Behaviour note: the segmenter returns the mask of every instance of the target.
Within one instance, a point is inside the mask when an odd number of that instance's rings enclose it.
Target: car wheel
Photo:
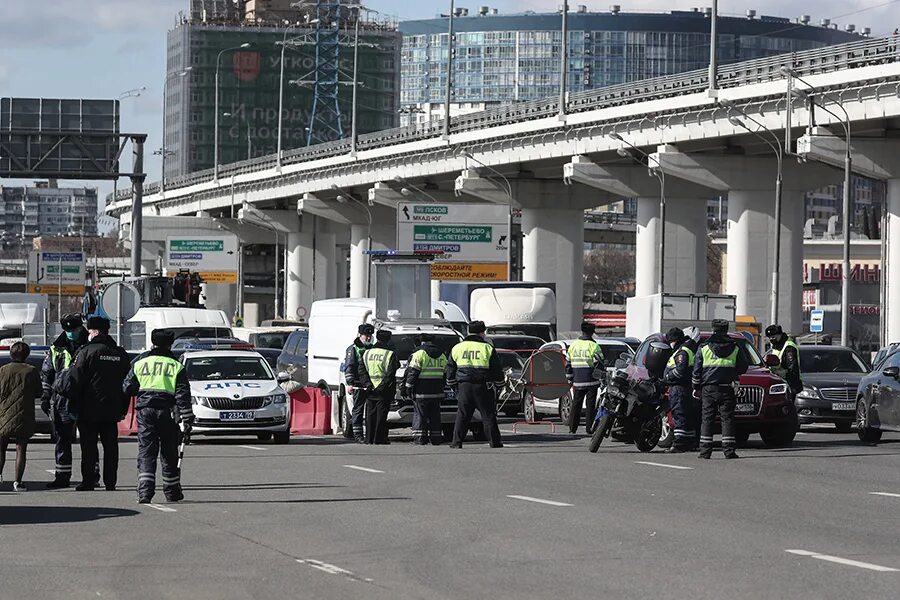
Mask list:
[[[290,431],[284,432],[277,432],[273,434],[274,444],[288,444],[290,441]]]
[[[558,415],[562,424],[567,424],[570,422],[573,400],[571,392],[569,392],[559,399]]]
[[[339,401],[341,408],[339,412],[340,418],[340,423],[342,434],[345,439],[354,439],[354,434],[352,426],[352,420],[348,403],[346,399],[346,391],[340,396]]]
[[[265,432],[261,433],[257,433],[257,439],[260,441],[267,441],[272,439],[272,433],[270,432]]]
[[[846,421],[839,421],[834,423],[836,431],[839,433],[845,434],[850,432],[852,428],[853,423]]]
[[[881,430],[868,426],[868,408],[864,399],[859,399],[857,403],[856,419],[857,427],[857,435],[862,442],[873,443],[880,441],[882,434]]]
[[[786,447],[791,445],[797,433],[797,428],[794,422],[790,421],[789,423],[766,427],[760,430],[760,436],[766,447]]]
[[[531,423],[535,422],[538,418],[538,415],[533,396],[527,394],[523,402],[523,410],[525,421]]]
[[[671,447],[674,441],[674,430],[670,425],[668,413],[661,415],[661,434],[660,439],[657,445],[659,448],[664,449]]]

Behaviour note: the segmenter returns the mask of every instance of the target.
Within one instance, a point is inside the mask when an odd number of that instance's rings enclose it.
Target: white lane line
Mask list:
[[[572,504],[549,500],[526,496],[518,495],[507,495],[508,498],[516,499],[558,507],[568,507],[573,506]]]
[[[896,572],[900,569],[869,563],[828,555],[818,553],[800,549],[788,549],[784,551],[793,554],[848,566],[852,566],[864,569],[881,572]]]
[[[385,472],[380,470],[354,465],[343,465],[343,467],[370,473],[383,473]]]
[[[667,468],[679,470],[693,470],[693,467],[681,466],[662,463],[651,462],[645,461],[635,461],[635,464]]]
[[[259,451],[263,451],[267,450],[266,448],[262,447],[246,445],[241,445],[237,447],[253,450]]]
[[[163,512],[173,512],[171,513],[177,512],[176,509],[167,506],[151,503],[145,505],[156,510]]]
[[[900,494],[896,493],[880,492],[870,492],[870,495],[883,496],[887,497],[900,498]]]
[[[335,565],[312,559],[295,559],[300,564],[304,564],[321,571],[333,575],[340,575],[348,579],[357,581],[370,582],[374,581],[370,578],[363,578],[348,570]]]

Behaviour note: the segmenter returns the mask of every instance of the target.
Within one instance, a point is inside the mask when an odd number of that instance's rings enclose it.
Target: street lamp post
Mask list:
[[[454,26],[455,0],[450,0],[450,6],[448,30],[448,47],[447,70],[447,77],[445,95],[445,109],[443,133],[444,139],[449,140],[450,130],[450,110],[452,89],[453,67],[454,41]]]
[[[654,159],[647,153],[626,140],[619,133],[613,132],[609,134],[610,138],[625,144],[634,151],[638,153],[648,161],[648,167],[650,171],[658,180],[660,184],[660,194],[659,211],[660,219],[657,261],[658,277],[657,293],[661,295],[664,293],[664,286],[665,270],[664,265],[665,251],[666,208],[665,185],[665,174],[658,160]],[[620,156],[635,159],[626,149],[620,148],[617,152]],[[650,165],[650,161],[657,162],[655,167]]]
[[[774,132],[749,115],[729,99],[719,99],[720,104],[738,113],[755,124],[771,136],[774,143],[736,117],[730,116],[728,120],[732,125],[742,128],[755,136],[768,145],[776,156],[777,168],[775,187],[775,229],[774,252],[772,268],[771,298],[770,311],[770,324],[778,324],[778,310],[780,290],[780,263],[781,241],[782,198],[783,176],[783,148],[779,139]]]
[[[560,120],[565,120],[566,108],[567,66],[568,55],[567,50],[568,18],[568,0],[563,0],[562,8],[561,29],[561,33],[562,37],[560,54],[561,58],[560,71],[559,110],[559,116]]]
[[[167,102],[168,86],[171,76],[168,72],[165,78],[163,92],[163,118],[162,141],[160,152],[161,160],[160,193],[165,192],[165,173],[166,159],[170,152],[167,146],[167,110],[168,106]],[[194,69],[191,65],[180,71],[173,74],[178,77],[184,77]]]
[[[277,167],[280,172],[282,165],[282,140],[283,118],[284,86],[285,62],[285,54],[287,43],[287,36],[290,31],[297,26],[297,22],[287,27],[284,33],[281,45],[280,67],[279,88],[278,120],[277,139]]]
[[[215,86],[214,101],[214,181],[218,182],[219,162],[219,69],[221,56],[226,53],[232,51],[250,47],[251,43],[244,43],[238,46],[225,49],[219,52],[216,59],[216,65],[214,85]]]
[[[850,234],[852,159],[851,128],[849,115],[841,100],[826,92],[821,92],[822,96],[829,99],[837,105],[844,114],[843,119],[821,103],[816,101],[810,92],[794,89],[791,94],[801,97],[830,114],[841,122],[845,135],[844,178],[843,185],[843,224],[842,228],[843,236],[843,260],[841,284],[841,343],[844,347],[849,345],[849,319],[850,313],[849,300],[850,264]],[[783,73],[813,89],[812,85],[800,76],[797,70],[784,66],[780,68]]]

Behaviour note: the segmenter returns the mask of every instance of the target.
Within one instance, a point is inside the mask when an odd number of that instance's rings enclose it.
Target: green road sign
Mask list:
[[[489,226],[451,226],[429,225],[417,225],[414,227],[413,238],[415,242],[456,242],[460,243],[464,242],[489,243],[493,242],[493,228]]]

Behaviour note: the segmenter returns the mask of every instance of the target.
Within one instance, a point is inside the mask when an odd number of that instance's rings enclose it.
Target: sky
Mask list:
[[[145,87],[140,96],[123,99],[121,109],[123,131],[148,133],[146,167],[150,180],[157,181],[160,168],[159,158],[151,153],[161,145],[162,85],[165,72],[166,31],[175,26],[178,13],[187,9],[188,0],[0,0],[0,97],[95,98],[116,98],[127,91]],[[787,3],[782,0],[719,0],[719,14],[743,15],[747,8],[757,9],[757,13],[794,18],[802,14],[811,14],[814,23],[826,17],[843,25],[854,23],[858,29],[869,25],[875,35],[886,35],[900,25],[900,0],[797,0]],[[367,0],[366,6],[402,20],[432,17],[448,10],[450,0]],[[606,10],[614,2],[620,4],[623,11],[682,10],[711,4],[709,0],[601,0],[570,0],[571,5],[586,4],[589,10]],[[456,5],[475,10],[480,4],[498,8],[501,13],[554,10],[561,0],[456,0]],[[112,190],[112,183],[100,182],[98,186],[103,197]],[[14,185],[23,183],[3,179],[0,184]]]

